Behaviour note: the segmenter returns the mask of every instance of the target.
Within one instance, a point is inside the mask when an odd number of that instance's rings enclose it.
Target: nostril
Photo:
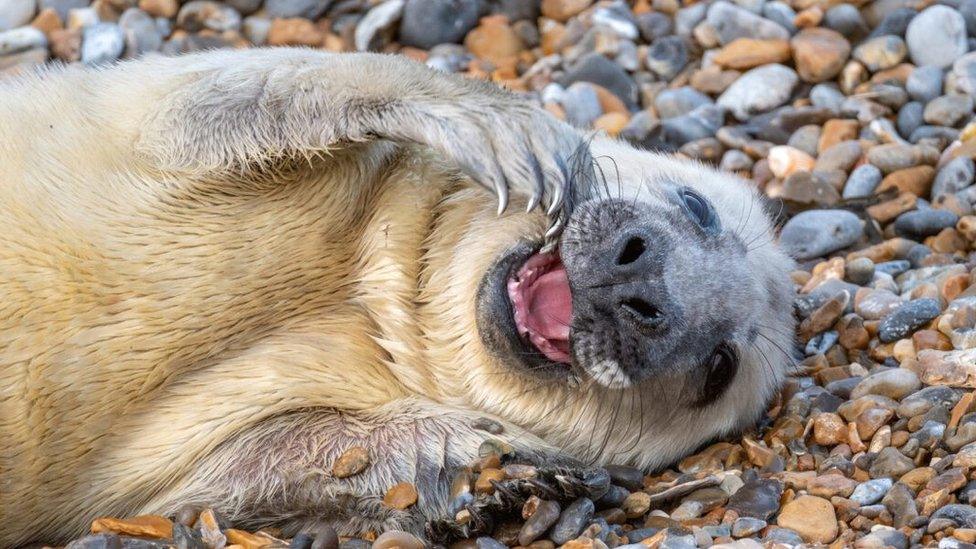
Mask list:
[[[617,264],[622,266],[635,262],[645,252],[645,244],[644,240],[638,237],[631,237],[626,242],[623,249],[617,259]]]
[[[620,305],[641,320],[647,322],[658,322],[661,318],[661,313],[657,308],[643,300],[636,298],[630,298],[622,301]]]

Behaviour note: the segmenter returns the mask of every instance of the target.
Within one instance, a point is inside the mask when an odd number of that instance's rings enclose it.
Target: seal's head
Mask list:
[[[485,346],[506,368],[531,377],[601,386],[604,395],[620,390],[654,395],[652,406],[667,406],[669,418],[696,417],[698,426],[673,445],[688,448],[754,421],[775,392],[793,359],[793,289],[789,274],[793,262],[777,248],[771,219],[754,187],[733,177],[694,163],[636,150],[613,141],[596,141],[593,152],[607,181],[575,209],[555,251],[540,253],[538,244],[524,242],[505,252],[484,277],[478,303],[478,324]]]

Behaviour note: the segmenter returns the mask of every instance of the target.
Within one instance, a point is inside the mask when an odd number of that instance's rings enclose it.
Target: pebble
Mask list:
[[[905,37],[912,61],[917,66],[935,66],[941,68],[949,67],[953,62],[968,51],[966,22],[957,10],[942,5],[934,5],[925,9],[911,20],[907,27]]]
[[[872,195],[882,179],[882,171],[872,164],[863,164],[852,171],[845,184],[842,196],[846,199],[864,197]]]
[[[880,501],[891,488],[894,482],[889,478],[877,478],[872,480],[864,482],[858,485],[848,499],[862,506],[870,505]]]
[[[308,19],[316,19],[327,9],[333,0],[265,0],[264,6],[268,16],[272,18],[283,18],[302,17]]]
[[[936,197],[943,194],[952,194],[960,191],[973,184],[976,173],[976,165],[971,158],[965,156],[961,156],[952,160],[939,170],[935,178],[932,189],[932,196]]]
[[[410,483],[403,482],[395,485],[387,491],[383,499],[383,503],[391,508],[403,510],[412,506],[418,501],[418,494],[416,488]]]
[[[853,49],[853,57],[862,63],[869,71],[873,72],[894,67],[904,59],[907,52],[907,47],[904,41],[900,37],[893,35],[885,35],[865,41]]]
[[[637,103],[637,85],[624,69],[599,53],[591,53],[580,59],[563,77],[559,82],[564,86],[568,86],[573,83],[581,81],[594,83],[607,89],[623,101],[628,108],[634,108]]]
[[[906,81],[906,90],[913,99],[920,102],[925,103],[941,95],[943,90],[943,78],[945,71],[939,67],[930,65],[914,68]]]
[[[41,48],[47,46],[47,40],[44,34],[40,31],[32,27],[27,26],[11,30],[0,32],[0,55],[6,55],[17,53],[36,48]]]
[[[399,28],[399,42],[405,45],[419,48],[428,49],[443,43],[460,43],[466,34],[477,24],[481,5],[477,0],[407,0],[403,8],[402,19]]]
[[[14,28],[26,25],[32,20],[37,9],[37,4],[36,0],[7,0],[0,4],[0,32],[7,31]]]
[[[833,506],[828,500],[814,496],[800,496],[784,505],[777,519],[777,525],[795,531],[806,543],[829,543],[837,537],[839,529]]]
[[[125,48],[125,37],[123,31],[118,25],[111,23],[99,23],[86,27],[83,31],[80,54],[81,62],[91,65],[100,65],[116,60],[121,56]]]
[[[756,114],[767,112],[785,103],[788,99],[798,81],[798,76],[793,70],[785,66],[777,64],[770,64],[750,70],[732,84],[718,99],[717,104],[727,109],[739,120],[745,120]]]
[[[944,229],[955,226],[960,217],[951,211],[928,208],[904,213],[897,218],[894,224],[895,233],[901,236],[919,239],[937,234]]]
[[[384,36],[402,16],[405,4],[405,0],[392,0],[375,6],[359,21],[355,29],[354,42],[357,51],[370,51],[378,49],[384,45]],[[317,6],[309,5],[307,9],[318,9]]]
[[[520,545],[526,546],[536,540],[560,518],[560,507],[558,503],[548,500],[541,500],[538,505],[533,514],[529,516],[518,535],[518,541]]]
[[[911,459],[905,456],[895,448],[889,447],[883,448],[874,459],[870,467],[869,473],[872,478],[886,478],[899,477],[914,469],[914,464]]]
[[[763,520],[767,520],[776,513],[779,508],[779,500],[783,491],[783,487],[778,481],[769,479],[756,479],[747,482],[729,498],[727,508],[736,512],[741,516],[756,518]]]
[[[556,522],[552,527],[549,538],[558,545],[562,545],[577,537],[590,522],[594,515],[595,509],[593,501],[587,498],[580,498],[571,503],[561,514]]]
[[[881,342],[888,343],[907,336],[936,317],[941,311],[938,301],[928,298],[911,300],[902,305],[883,319],[878,328],[878,337]]]
[[[646,63],[647,67],[660,77],[666,79],[672,79],[688,63],[689,55],[687,48],[683,39],[677,36],[669,36],[657,40],[652,44],[647,53]]]
[[[706,18],[707,22],[714,28],[721,44],[725,45],[739,38],[772,39],[789,39],[790,33],[786,28],[770,20],[759,16],[747,10],[723,0],[719,0],[708,7]]]
[[[780,238],[781,245],[791,255],[799,259],[808,259],[820,257],[851,245],[859,239],[863,233],[862,222],[855,214],[844,210],[811,210],[799,214],[790,219],[783,228]]]
[[[710,97],[688,86],[664,90],[659,93],[655,99],[654,105],[660,118],[665,119],[677,117],[688,113],[703,105],[711,105],[713,102]]]
[[[917,375],[910,370],[903,368],[889,368],[867,376],[855,387],[851,394],[853,400],[869,394],[884,396],[897,401],[918,390],[921,384]]]
[[[929,102],[925,107],[923,117],[925,122],[930,124],[946,126],[955,126],[962,122],[967,120],[972,116],[973,108],[973,103],[972,98],[966,95],[956,94],[951,94],[936,98]]]
[[[851,52],[851,47],[843,35],[836,31],[828,29],[814,27],[804,29],[791,39],[790,43],[798,74],[803,81],[814,83],[822,82],[837,77],[847,60]]]
[[[149,52],[157,51],[162,47],[163,38],[154,19],[150,15],[138,8],[133,7],[126,10],[120,18],[118,23],[125,37],[125,56],[130,57],[137,57]]]
[[[392,530],[388,530],[376,538],[372,545],[372,549],[424,549],[425,546],[424,542],[412,534],[407,532]]]

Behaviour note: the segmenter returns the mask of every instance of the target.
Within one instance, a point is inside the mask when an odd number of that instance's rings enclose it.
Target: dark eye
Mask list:
[[[695,404],[705,406],[721,397],[736,375],[738,367],[738,357],[734,349],[726,342],[717,347],[703,365],[705,380],[699,398]]]
[[[709,230],[713,230],[717,229],[717,219],[714,210],[708,200],[692,189],[685,187],[680,190],[679,195],[687,211],[694,220],[704,229]]]

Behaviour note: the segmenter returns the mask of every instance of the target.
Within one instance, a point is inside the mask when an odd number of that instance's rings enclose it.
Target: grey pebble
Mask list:
[[[976,52],[971,52],[956,59],[952,66],[952,75],[956,87],[960,92],[970,94],[976,94]]]
[[[646,66],[662,79],[672,79],[688,63],[689,57],[688,50],[683,39],[678,36],[669,36],[656,40],[647,51]]]
[[[572,125],[583,128],[588,127],[603,113],[596,90],[593,86],[585,82],[576,82],[568,87],[563,97],[562,105],[566,113],[566,120]]]
[[[778,24],[728,2],[724,0],[719,0],[708,7],[706,19],[715,29],[721,44],[725,45],[739,38],[746,37],[760,39],[788,39],[791,33],[785,28]]]
[[[764,4],[762,8],[762,15],[767,19],[778,24],[784,28],[792,35],[797,29],[794,24],[794,20],[797,14],[795,10],[786,3],[779,1],[771,1]]]
[[[682,86],[684,87],[666,89],[660,92],[655,98],[654,105],[659,117],[663,119],[672,118],[686,114],[703,105],[709,105],[713,104],[712,98],[689,86]]]
[[[548,538],[558,545],[564,544],[571,540],[576,538],[589,523],[593,517],[595,509],[593,501],[587,498],[579,498],[566,507],[561,514],[557,522],[553,525]]]
[[[909,136],[918,128],[923,124],[924,105],[920,102],[916,101],[911,101],[902,106],[898,113],[896,125],[898,133],[903,137]]]
[[[799,546],[803,545],[804,541],[797,533],[789,529],[777,526],[770,529],[767,533],[763,540],[764,543],[780,543],[789,546]]]
[[[910,334],[940,314],[941,310],[938,301],[928,298],[922,298],[910,301],[902,305],[883,319],[879,325],[878,336],[881,342],[886,343],[898,340]]]
[[[560,518],[560,507],[557,502],[548,500],[542,500],[539,504],[535,512],[527,519],[519,533],[518,540],[520,545],[524,546],[528,545],[537,539],[555,523]]]
[[[942,68],[935,66],[916,67],[910,74],[906,82],[906,90],[914,100],[926,103],[942,94],[944,71]]]
[[[825,353],[839,340],[839,333],[834,330],[829,330],[811,338],[807,343],[804,349],[805,356],[813,356],[818,354]]]
[[[790,146],[798,149],[814,157],[818,156],[818,145],[821,134],[821,129],[819,125],[810,124],[802,127],[793,132],[787,143]]]
[[[87,8],[91,2],[88,0],[39,0],[38,11],[50,8],[54,9],[57,13],[60,19],[65,23],[68,19],[69,12],[74,9]]]
[[[880,451],[871,464],[869,470],[869,474],[873,479],[882,478],[899,477],[915,468],[913,461],[904,455],[895,448],[891,447],[886,447]]]
[[[268,17],[273,18],[286,18],[301,17],[311,19],[317,19],[332,4],[332,0],[265,0],[265,7]]]
[[[101,533],[80,538],[73,541],[68,544],[64,549],[123,549],[123,544],[121,539],[117,534],[111,533]]]
[[[652,43],[657,39],[671,35],[674,29],[674,26],[670,17],[660,12],[651,11],[637,15],[636,18],[637,27],[642,38],[648,43]]]
[[[929,102],[925,107],[923,117],[925,122],[931,124],[945,126],[957,126],[958,124],[967,120],[971,117],[973,110],[973,99],[967,95],[957,94],[949,94],[937,98]]]
[[[163,38],[155,21],[149,14],[138,8],[133,7],[126,10],[119,19],[119,25],[124,33],[126,46],[125,53],[126,57],[136,57],[148,52],[158,51],[162,46]]]
[[[845,178],[847,173],[861,157],[862,153],[862,148],[858,140],[848,140],[836,144],[821,152],[816,161],[815,169],[824,171],[837,170],[844,172]]]
[[[177,549],[206,549],[207,545],[204,541],[202,534],[197,530],[180,523],[173,524],[173,542]]]
[[[885,496],[883,496],[882,502],[892,515],[894,520],[894,527],[899,528],[906,526],[918,516],[917,507],[915,501],[914,494],[910,488],[904,484],[900,483],[895,483]]]
[[[970,505],[960,504],[949,504],[937,510],[932,514],[931,519],[935,519],[946,518],[951,520],[957,524],[960,528],[976,528],[976,508]]]
[[[859,10],[851,4],[841,4],[829,8],[824,15],[823,26],[836,31],[845,36],[848,40],[856,42],[868,34],[869,29],[863,19]]]
[[[893,260],[876,264],[875,268],[877,272],[885,273],[893,277],[908,271],[911,267],[911,263],[906,260]]]
[[[954,226],[960,217],[951,211],[931,208],[926,208],[907,212],[899,216],[895,221],[894,228],[896,234],[918,240],[938,233],[945,228]]]
[[[678,10],[674,17],[675,33],[680,36],[686,37],[690,36],[695,26],[705,20],[709,5],[705,3],[699,3],[684,7]]]
[[[0,3],[0,32],[6,31],[29,23],[34,16],[37,9],[37,4],[36,0],[6,0]]]
[[[943,194],[951,194],[960,191],[973,184],[976,173],[976,164],[969,156],[961,156],[954,159],[941,168],[937,174],[934,181],[931,196],[936,197]]]
[[[889,478],[877,478],[862,483],[858,485],[848,499],[849,499],[862,506],[870,505],[880,501],[892,486],[894,482]]]
[[[766,520],[779,510],[779,500],[783,491],[783,486],[779,481],[772,479],[756,479],[747,480],[744,485],[730,497],[727,508],[737,512],[740,516],[757,518],[762,520]]]
[[[581,81],[590,82],[602,86],[613,93],[625,103],[630,109],[635,110],[637,106],[638,89],[637,85],[624,69],[614,62],[597,52],[593,52],[584,56],[569,69],[559,81],[560,85],[567,86],[573,83]]]
[[[798,259],[810,259],[822,256],[851,245],[859,239],[863,232],[862,221],[854,214],[844,210],[808,210],[795,216],[787,222],[781,233],[781,245],[785,252]]]
[[[95,65],[114,61],[122,55],[125,47],[125,39],[122,29],[114,23],[98,23],[84,28],[81,49],[81,61],[86,64]]]
[[[874,279],[875,269],[875,264],[871,259],[864,257],[858,257],[848,262],[845,271],[845,278],[850,282],[862,286],[869,284]]]
[[[832,111],[839,112],[845,99],[844,94],[838,90],[834,84],[826,83],[816,84],[811,90],[810,98],[813,105],[817,107],[830,109]]]
[[[777,64],[771,64],[755,68],[745,73],[730,86],[718,99],[717,104],[726,108],[739,120],[746,120],[756,114],[767,112],[786,103],[799,80],[796,72],[785,66]]]
[[[467,32],[477,24],[481,5],[477,0],[407,0],[403,10],[399,31],[399,41],[405,45],[427,49],[442,43],[456,43],[461,41]]]
[[[405,4],[404,0],[392,0],[377,5],[368,11],[355,28],[354,39],[355,48],[359,51],[371,51],[382,47],[383,43],[382,39],[386,30],[392,28],[399,20],[402,15]]]
[[[869,36],[871,38],[888,35],[893,35],[903,38],[911,21],[918,15],[918,11],[909,7],[899,6],[886,13],[873,29]],[[876,5],[882,3],[877,1]]]
[[[0,32],[0,55],[7,55],[21,52],[36,48],[44,48],[47,44],[47,40],[44,34],[39,30],[30,26],[24,26],[11,30]]]
[[[933,5],[924,10],[911,20],[906,31],[906,41],[913,63],[917,66],[936,66],[942,68],[950,66],[953,61],[968,51],[966,23],[962,15],[954,9],[941,5]]]

